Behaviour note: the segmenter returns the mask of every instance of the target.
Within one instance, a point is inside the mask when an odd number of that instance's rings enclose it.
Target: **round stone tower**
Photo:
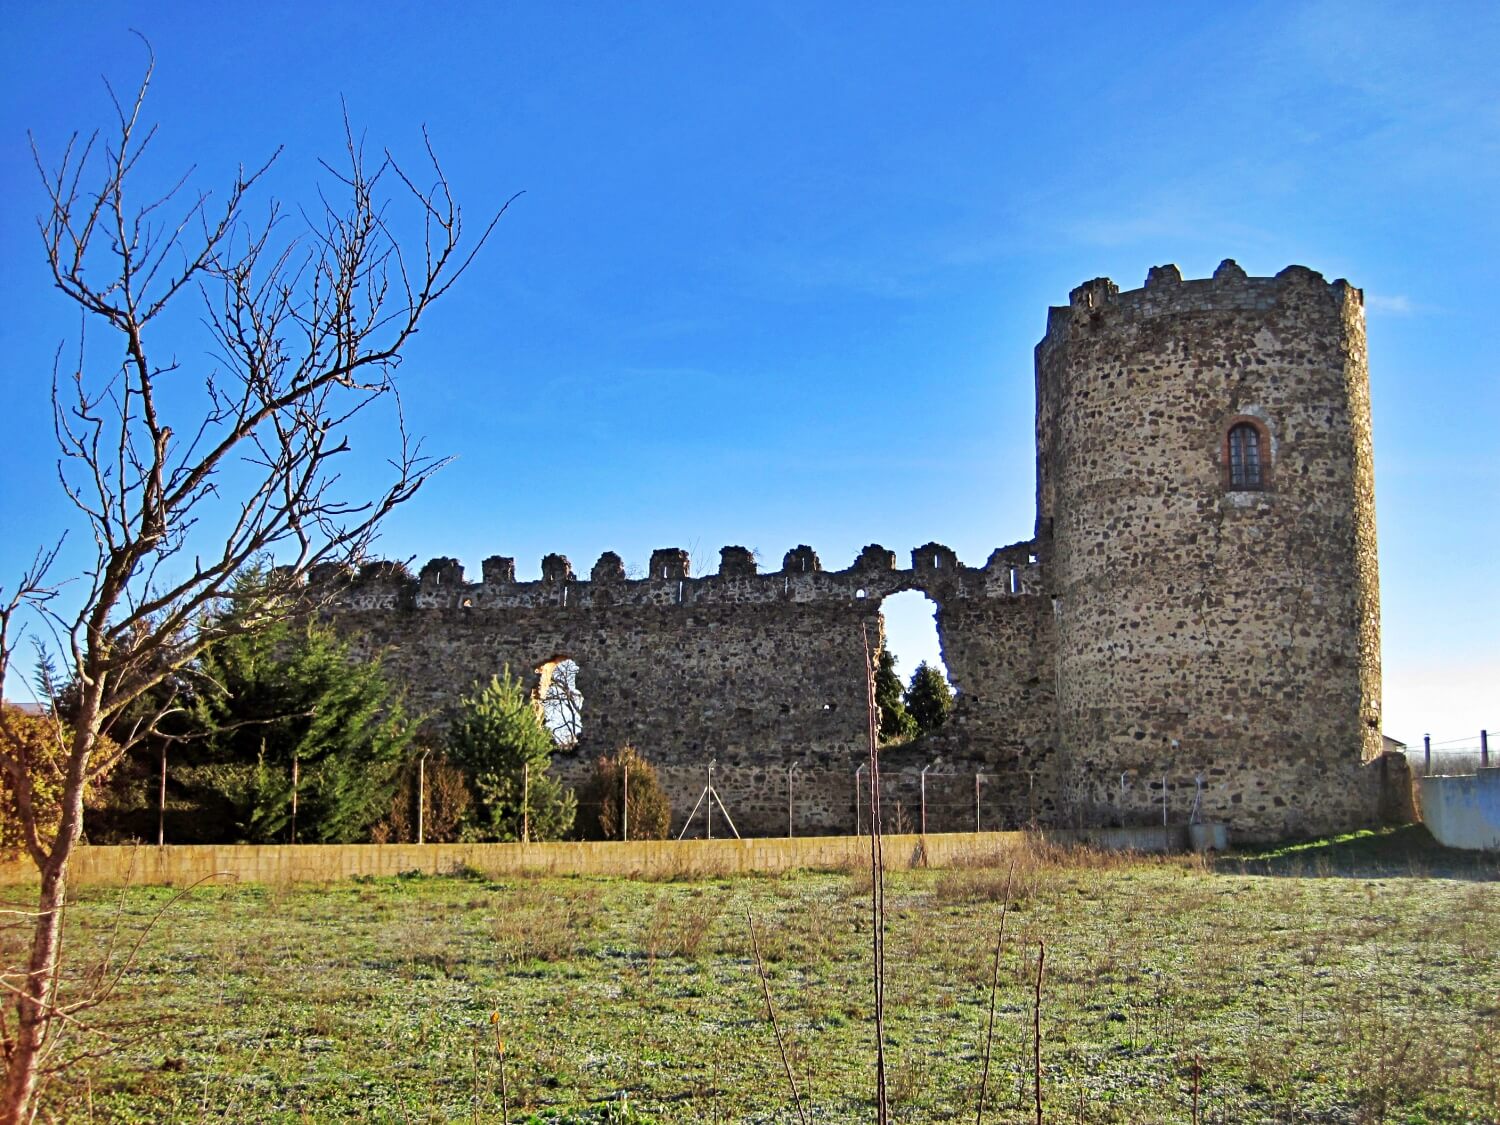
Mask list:
[[[1153,268],[1143,289],[1123,293],[1106,278],[1075,288],[1068,306],[1050,309],[1046,338],[1037,346],[1038,549],[1054,599],[1057,643],[1058,742],[1072,815],[1094,822],[1161,823],[1164,792],[1170,820],[1183,822],[1197,797],[1203,819],[1225,821],[1241,839],[1330,831],[1373,822],[1378,789],[1361,762],[1380,751],[1379,612],[1370,416],[1362,292],[1295,265],[1270,278],[1251,278],[1228,260],[1207,280],[1183,281],[1175,266]]]

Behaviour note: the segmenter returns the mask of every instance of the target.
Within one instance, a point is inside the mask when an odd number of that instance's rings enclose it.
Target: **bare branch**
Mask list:
[[[105,134],[73,135],[50,166],[31,141],[44,201],[37,226],[52,285],[81,315],[76,360],[59,348],[51,378],[58,479],[94,551],[80,568],[68,614],[48,576],[58,551],[40,553],[7,602],[0,590],[0,675],[7,669],[22,622],[45,623],[54,649],[67,654],[70,728],[55,724],[64,780],[54,839],[44,836],[27,751],[0,721],[0,770],[43,884],[28,963],[0,1014],[6,1069],[0,1124],[28,1114],[50,1031],[69,1009],[56,1000],[67,861],[82,832],[83,794],[176,709],[173,687],[180,672],[226,631],[255,629],[296,612],[312,567],[363,559],[385,515],[412,498],[447,460],[428,456],[407,431],[394,375],[427,310],[468,270],[515,196],[472,237],[426,133],[422,138],[434,185],[422,191],[387,152],[373,160],[345,115],[345,152],[310,214],[272,202],[252,221],[252,199],[281,149],[260,164],[239,168],[221,194],[194,187],[195,169],[168,178],[166,190],[140,203],[132,194],[156,136],[144,110],[156,62],[147,43],[145,67],[132,96],[121,97],[106,83],[115,123]],[[356,421],[387,408],[395,419],[381,485],[352,487]],[[220,613],[237,574],[262,557],[278,563],[267,598],[230,622]],[[196,299],[210,345],[202,357],[158,334]],[[420,249],[401,243],[409,229],[419,231]]]

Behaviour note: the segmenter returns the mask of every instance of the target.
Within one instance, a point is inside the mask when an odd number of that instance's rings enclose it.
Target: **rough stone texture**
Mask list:
[[[838,573],[824,571],[810,547],[788,551],[782,573],[759,575],[748,550],[725,547],[720,575],[686,578],[687,552],[669,548],[652,553],[652,578],[629,582],[601,559],[608,580],[555,579],[569,569],[559,555],[543,559],[543,581],[467,583],[455,560],[433,560],[415,585],[384,570],[338,588],[330,606],[331,619],[348,632],[361,659],[381,656],[417,711],[431,714],[439,728],[469,685],[506,667],[538,690],[549,666],[566,657],[578,662],[584,729],[576,749],[555,755],[555,769],[571,784],[581,784],[599,755],[630,742],[654,761],[672,800],[678,830],[708,781],[707,766],[740,833],[762,835],[787,831],[787,769],[792,766],[793,828],[802,833],[855,828],[855,770],[865,758],[865,644],[880,647],[882,598],[906,589],[921,589],[935,600],[948,670],[960,693],[954,717],[939,737],[886,755],[884,795],[893,823],[920,821],[920,768],[940,754],[945,762],[927,778],[930,831],[974,825],[974,774],[981,771],[981,821],[986,828],[1019,825],[1032,812],[1028,754],[1045,761],[1053,725],[1050,609],[1026,545],[994,555],[985,568],[965,568],[949,548],[932,543],[913,554],[913,570],[871,565],[895,557],[879,545],[865,548],[859,565]],[[701,809],[692,832],[704,829]]]
[[[1377,795],[1360,763],[1380,753],[1379,629],[1368,386],[1361,291],[1293,265],[1274,278],[1249,278],[1228,262],[1210,280],[1182,282],[1174,270],[1154,269],[1144,289],[1122,294],[1104,280],[1075,289],[1069,306],[1051,309],[1048,334],[1038,347],[1038,543],[1056,614],[1058,738],[1075,804],[1084,819],[1147,817],[1160,806],[1164,774],[1169,792],[1203,778],[1203,813],[1248,836],[1278,836],[1331,830],[1374,820]],[[1229,491],[1222,461],[1226,430],[1241,417],[1261,422],[1271,441],[1269,486],[1261,491]]]
[[[937,736],[883,754],[886,827],[920,827],[924,766],[929,831],[1006,828],[1029,822],[1065,826],[1160,823],[1164,797],[1171,820],[1183,822],[1197,799],[1202,817],[1226,821],[1239,839],[1336,830],[1376,821],[1380,773],[1361,764],[1380,753],[1379,630],[1369,406],[1361,291],[1294,265],[1273,278],[1250,278],[1228,261],[1208,280],[1184,281],[1174,265],[1153,268],[1143,289],[1123,293],[1106,278],[1082,284],[1050,317],[1037,353],[1037,515],[1035,539],[996,549],[982,567],[969,567],[937,542],[914,549],[907,571],[885,547],[870,544],[846,571],[828,572],[809,545],[788,550],[777,573],[762,574],[747,548],[723,547],[718,575],[692,578],[687,550],[655,550],[645,579],[628,581],[620,556],[607,551],[582,582],[561,555],[543,559],[541,582],[516,582],[513,559],[487,558],[480,584],[467,584],[457,559],[433,559],[413,581],[400,568],[322,569],[314,579],[334,589],[329,613],[366,657],[381,656],[439,729],[468,685],[507,666],[536,685],[541,671],[563,657],[578,661],[584,730],[576,749],[555,759],[566,780],[582,782],[597,755],[631,742],[659,766],[680,829],[709,775],[744,835],[787,831],[789,769],[796,831],[834,832],[860,828],[855,785],[865,753],[865,652],[880,645],[882,598],[913,588],[933,598],[944,659],[959,696],[950,722]],[[1269,437],[1268,488],[1230,491],[1223,462],[1228,426],[1248,418]]]
[[[747,577],[757,573],[757,565],[753,552],[742,546],[726,546],[720,551],[721,559],[719,573],[721,577]]]

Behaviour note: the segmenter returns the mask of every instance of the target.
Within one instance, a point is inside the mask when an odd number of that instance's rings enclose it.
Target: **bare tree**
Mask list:
[[[578,664],[569,657],[544,667],[545,686],[538,699],[544,725],[560,748],[570,749],[576,745],[582,733],[582,713],[583,697],[577,686]]]
[[[170,706],[157,691],[228,628],[250,630],[295,610],[310,567],[359,561],[383,516],[412,496],[443,462],[424,455],[403,424],[394,374],[424,315],[466,269],[506,207],[466,238],[461,213],[429,143],[421,177],[408,175],[386,151],[372,157],[345,121],[346,149],[310,211],[286,212],[273,200],[253,219],[251,194],[280,152],[255,169],[242,169],[218,195],[190,188],[191,170],[161,195],[136,201],[154,128],[141,121],[153,60],[132,99],[111,98],[117,119],[106,135],[74,136],[54,165],[33,148],[47,203],[38,225],[54,284],[83,314],[75,358],[54,364],[52,390],[60,483],[93,549],[66,591],[58,578],[60,550],[43,548],[8,596],[0,591],[0,678],[9,669],[21,631],[36,625],[62,655],[72,682],[69,724],[55,723],[66,765],[60,821],[54,833],[39,826],[27,763],[0,718],[0,767],[22,826],[23,846],[40,871],[40,895],[26,964],[3,976],[0,1035],[5,1067],[0,1123],[29,1120],[60,1031],[79,1023],[82,1006],[58,999],[61,927],[70,858],[81,835],[84,787],[143,739]],[[378,406],[391,414],[386,480],[355,496],[344,478],[355,422]],[[232,594],[231,580],[250,560],[268,556],[278,563],[269,594],[227,616],[211,613]],[[210,338],[202,364],[181,359],[181,330],[194,307]],[[82,338],[89,328],[108,337],[102,347]]]

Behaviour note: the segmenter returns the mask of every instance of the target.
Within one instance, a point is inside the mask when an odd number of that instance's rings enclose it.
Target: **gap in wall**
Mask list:
[[[561,657],[545,663],[538,668],[538,699],[544,724],[558,748],[569,749],[576,745],[583,733],[583,696],[578,686],[579,666],[571,657]]]
[[[909,590],[886,597],[882,602],[881,611],[885,624],[885,644],[896,658],[896,673],[904,686],[909,685],[912,675],[923,661],[938,669],[952,685],[942,656],[936,622],[937,604],[920,590]]]

